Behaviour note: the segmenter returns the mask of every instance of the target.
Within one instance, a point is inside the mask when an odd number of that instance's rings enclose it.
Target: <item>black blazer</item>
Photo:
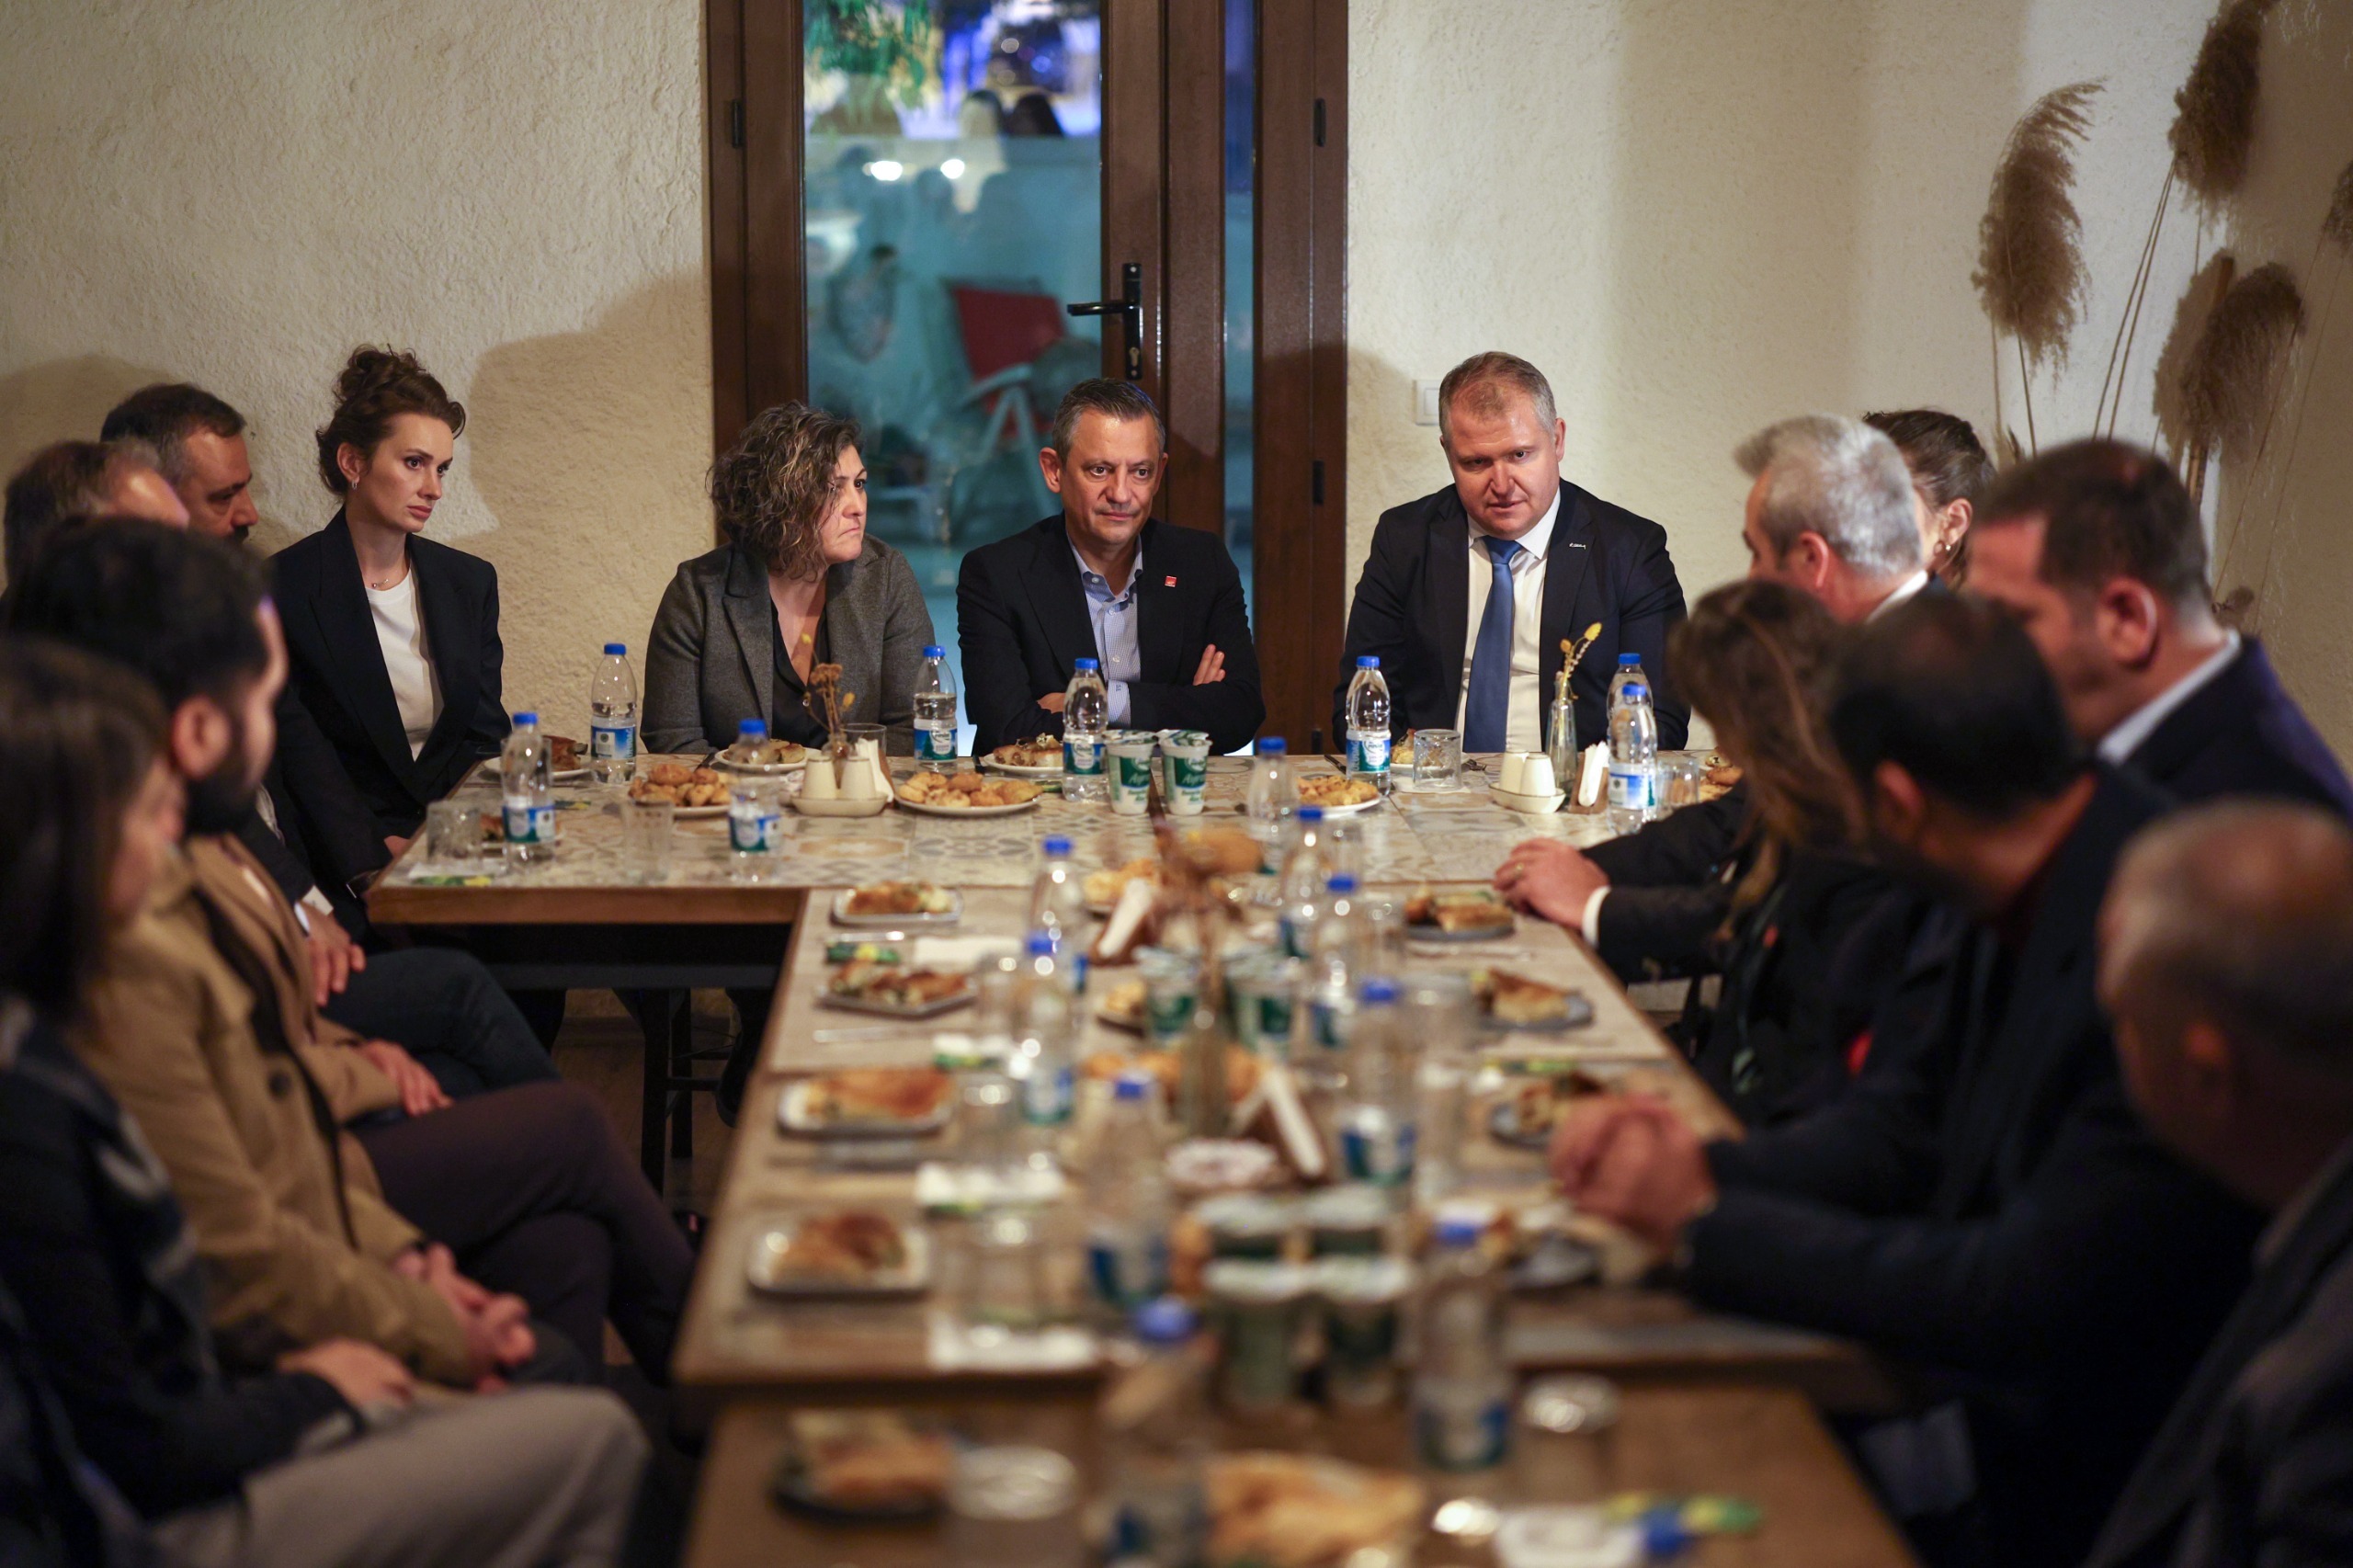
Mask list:
[[[2221,1568],[2353,1562],[2353,1162],[2341,1158],[2289,1232],[2268,1244],[2252,1282],[2135,1470],[2090,1555],[2087,1568],[2160,1568],[2176,1563]]]
[[[442,697],[442,713],[421,752],[413,759],[371,619],[364,582],[341,511],[323,530],[290,546],[272,558],[276,599],[290,652],[290,684],[383,835],[413,835],[428,804],[447,794],[476,761],[497,755],[510,728],[502,703],[503,647],[499,636],[496,574],[487,562],[420,537],[409,540],[410,569],[416,574],[419,611]]]
[[[2185,801],[2244,795],[2285,797],[2321,805],[2344,817],[2353,817],[2353,788],[2328,746],[2280,684],[2259,643],[2247,638],[2235,656],[2214,678],[2165,718],[2126,758],[2130,766]]]
[[[1540,721],[1548,731],[1550,701],[1563,661],[1560,643],[1597,621],[1603,629],[1571,679],[1579,746],[1606,739],[1606,696],[1620,652],[1638,653],[1652,681],[1661,747],[1680,748],[1688,736],[1688,707],[1673,695],[1665,657],[1666,634],[1685,615],[1684,600],[1661,527],[1563,481],[1547,562],[1540,642]],[[1379,656],[1392,695],[1393,733],[1456,726],[1468,634],[1470,522],[1456,490],[1451,486],[1382,513],[1351,604],[1334,709],[1334,735],[1346,735],[1344,699],[1358,656]]]
[[[1266,714],[1240,574],[1219,537],[1150,518],[1142,528],[1136,594],[1141,677],[1130,685],[1130,727],[1204,730],[1221,753],[1249,744]],[[1060,733],[1061,718],[1037,706],[1038,696],[1065,688],[1079,657],[1098,656],[1078,568],[1063,517],[1057,514],[1017,534],[967,552],[958,585],[959,633],[975,755],[1041,733]],[[1224,654],[1224,680],[1198,687],[1190,682],[1202,653],[1212,643]]]
[[[1715,800],[1684,807],[1631,833],[1592,846],[1586,856],[1610,880],[1611,891],[1602,903],[1596,931],[1598,955],[1630,983],[1703,971],[1710,940],[1730,915],[1732,889],[1725,876],[1741,848],[1748,828],[1748,789],[1744,780]]]
[[[1716,1208],[1688,1228],[1692,1293],[1714,1306],[1865,1340],[1881,1352],[1923,1364],[1963,1402],[1994,1562],[2074,1564],[2244,1284],[2260,1216],[2159,1145],[2131,1111],[2094,987],[2096,918],[2115,861],[2133,832],[2163,812],[2164,800],[2130,776],[2104,770],[2090,807],[2054,860],[2026,930],[2009,944],[1985,926],[1966,926],[1920,949],[1939,954],[1937,1039],[1902,1051],[1875,1048],[1873,1068],[1839,1103],[1786,1127],[1709,1149],[1722,1193]]]

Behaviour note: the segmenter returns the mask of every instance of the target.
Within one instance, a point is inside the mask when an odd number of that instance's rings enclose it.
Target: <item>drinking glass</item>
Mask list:
[[[1044,1324],[1050,1314],[1051,1299],[1047,1273],[1047,1249],[1038,1223],[1026,1213],[1004,1210],[982,1214],[971,1221],[970,1244],[961,1316],[966,1333],[983,1335],[1034,1330]]]
[[[623,879],[632,883],[650,883],[666,881],[671,866],[676,805],[666,801],[626,801],[620,805]]]
[[[1461,790],[1461,738],[1460,732],[1449,729],[1417,729],[1414,734],[1413,748],[1415,784],[1417,790],[1448,791]]]
[[[1078,1516],[1078,1476],[1075,1467],[1061,1454],[1040,1448],[1006,1446],[966,1449],[952,1460],[948,1489],[948,1560],[964,1568],[1075,1568],[1086,1557]]]
[[[1708,770],[1700,757],[1686,755],[1660,756],[1657,762],[1662,810],[1669,812],[1699,802]]]
[[[870,757],[879,771],[877,781],[880,792],[887,798],[892,791],[889,780],[888,750],[884,726],[875,723],[844,723],[843,730],[854,754]]]
[[[425,860],[426,868],[437,871],[456,872],[476,869],[483,836],[480,811],[475,804],[451,800],[431,802],[426,812]]]

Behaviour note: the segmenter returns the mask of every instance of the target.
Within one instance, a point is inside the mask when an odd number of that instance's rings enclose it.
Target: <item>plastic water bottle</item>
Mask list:
[[[934,644],[923,648],[923,665],[915,678],[912,700],[917,765],[938,767],[952,762],[957,755],[957,697],[952,677],[945,664],[946,648]]]
[[[1309,1062],[1322,1064],[1333,1085],[1344,1076],[1342,1063],[1357,1006],[1356,989],[1360,955],[1359,917],[1355,908],[1358,887],[1355,877],[1342,872],[1329,878],[1313,918],[1307,958]]]
[[[1615,833],[1628,833],[1658,815],[1657,757],[1657,729],[1649,684],[1636,653],[1620,653],[1618,670],[1609,688],[1608,710],[1608,825]]]
[[[556,824],[551,789],[551,750],[539,730],[539,714],[526,711],[513,715],[513,727],[501,756],[502,822],[506,858],[511,864],[525,865],[552,860],[556,846]]]
[[[1085,1174],[1083,1197],[1086,1204],[1088,1274],[1097,1300],[1120,1319],[1165,1292],[1168,1279],[1168,1233],[1173,1215],[1163,1160],[1161,1131],[1155,1100],[1158,1081],[1148,1071],[1131,1070],[1120,1075]]]
[[[1275,859],[1284,826],[1299,811],[1297,783],[1287,753],[1287,744],[1280,736],[1258,739],[1245,796],[1245,812],[1253,836],[1259,840],[1269,869],[1279,865]]]
[[[1369,778],[1385,793],[1390,790],[1392,744],[1390,692],[1376,656],[1361,656],[1357,661],[1357,671],[1347,690],[1345,707],[1347,724],[1347,774]]]
[[[1306,959],[1312,955],[1313,938],[1333,870],[1323,839],[1323,810],[1312,805],[1298,808],[1296,832],[1279,874],[1280,929],[1283,950],[1294,958]]]
[[[1043,864],[1032,884],[1028,929],[1051,936],[1058,971],[1066,973],[1072,993],[1084,993],[1087,971],[1086,945],[1087,915],[1083,879],[1072,860],[1073,846],[1068,836],[1050,835],[1042,842]]]
[[[1051,935],[1033,931],[1027,939],[1021,1021],[1007,1069],[1017,1093],[1026,1136],[1026,1162],[1032,1169],[1049,1169],[1058,1163],[1059,1144],[1074,1115],[1075,1066],[1074,1041],[1074,1010],[1068,982],[1056,960]]]
[[[596,781],[603,785],[628,781],[633,775],[639,738],[639,689],[625,643],[608,642],[592,676],[589,702],[591,720],[591,766]]]
[[[1425,1258],[1418,1358],[1413,1387],[1413,1423],[1417,1458],[1434,1470],[1461,1472],[1490,1471],[1501,1466],[1509,1455],[1512,1377],[1504,1354],[1504,1299],[1500,1274],[1481,1245],[1485,1216],[1475,1211],[1440,1210],[1429,1255]]]
[[[1105,767],[1108,701],[1108,689],[1099,673],[1099,661],[1091,657],[1075,660],[1074,676],[1066,689],[1063,712],[1064,799],[1072,801],[1103,801],[1109,796]]]
[[[738,774],[732,780],[728,813],[733,880],[745,883],[769,881],[782,846],[782,818],[777,782],[769,777]],[[737,744],[748,749],[765,744],[768,731],[764,720],[747,719],[740,722]]]
[[[1341,1164],[1347,1178],[1392,1188],[1404,1186],[1413,1176],[1416,1140],[1415,1088],[1407,1064],[1411,1055],[1409,1043],[1400,1039],[1397,987],[1391,980],[1376,978],[1364,981],[1348,1036],[1347,1096],[1337,1117]]]
[[[1204,1462],[1213,1449],[1215,1426],[1208,1404],[1205,1361],[1195,1349],[1199,1321],[1191,1306],[1171,1296],[1137,1309],[1131,1321],[1140,1358],[1107,1406],[1112,1488],[1116,1509],[1109,1562],[1157,1568],[1196,1568],[1209,1561],[1210,1520],[1203,1482]]]

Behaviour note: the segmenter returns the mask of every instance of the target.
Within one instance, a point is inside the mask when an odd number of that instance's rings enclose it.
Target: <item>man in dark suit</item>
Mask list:
[[[1935,971],[1937,1038],[1877,1065],[1837,1104],[1779,1130],[1708,1146],[1655,1102],[1626,1102],[1574,1118],[1554,1144],[1553,1168],[1582,1210],[1620,1221],[1677,1257],[1688,1291],[1711,1306],[1859,1338],[1921,1367],[1932,1396],[1919,1416],[1865,1437],[1862,1448],[1893,1506],[1932,1538],[1975,1562],[2073,1563],[2243,1285],[2258,1217],[2241,1200],[2159,1146],[2129,1108],[2094,986],[2095,923],[2117,856],[2165,804],[2129,774],[2082,765],[2056,692],[2026,635],[1997,608],[1943,596],[1907,605],[1864,630],[1836,679],[1830,728],[1866,802],[1881,858],[1947,898]]]
[[[2257,1249],[2255,1278],[2127,1484],[2090,1557],[2094,1568],[2229,1568],[2353,1562],[2353,841],[2332,813],[2301,803],[2230,801],[2187,812],[2138,838],[2120,866],[2102,924],[2101,991],[2113,1014],[2126,1082],[2139,1108],[2165,1142],[2274,1216]]]
[[[1063,397],[1040,465],[1046,483],[1063,500],[1063,512],[1019,534],[972,551],[962,560],[958,590],[960,641],[976,756],[1008,743],[1061,731],[1064,694],[1079,657],[1097,659],[1109,693],[1109,724],[1115,728],[1204,730],[1220,752],[1248,744],[1266,712],[1239,573],[1218,536],[1154,520],[1150,512],[1166,465],[1165,425],[1149,397],[1129,383],[1096,378],[1080,383]]]
[[[2060,687],[2077,735],[2107,762],[2127,764],[2185,801],[2245,794],[2302,800],[2353,817],[2353,788],[2328,747],[2279,683],[2258,642],[2220,624],[2212,613],[2206,544],[2197,507],[2168,465],[2152,452],[2113,440],[2084,440],[2055,449],[2006,472],[1990,491],[1981,510],[1970,588],[2011,608],[2034,639]]]
[[[1752,482],[1742,521],[1751,578],[1779,582],[1811,595],[1842,622],[1859,625],[1924,593],[1943,593],[1923,568],[1912,479],[1893,441],[1861,421],[1818,414],[1784,420],[1752,436],[1733,455]],[[1702,948],[1731,911],[1731,889],[1723,873],[1734,857],[1748,813],[1747,792],[1738,786],[1715,801],[1690,806],[1587,851],[1545,838],[1523,843],[1497,872],[1497,886],[1513,903],[1579,932],[1615,970],[1630,979],[1652,978],[1654,960]]]
[[[1474,356],[1451,369],[1438,389],[1439,441],[1454,477],[1451,486],[1383,512],[1352,600],[1334,706],[1334,736],[1346,735],[1345,697],[1360,656],[1378,656],[1391,693],[1392,734],[1426,728],[1460,729],[1466,752],[1536,751],[1549,744],[1550,704],[1564,658],[1562,646],[1600,628],[1570,680],[1578,744],[1606,739],[1606,696],[1621,653],[1639,653],[1654,684],[1661,746],[1683,745],[1689,714],[1665,683],[1665,638],[1686,610],[1663,528],[1562,480],[1566,432],[1545,377],[1529,361],[1494,351]]]

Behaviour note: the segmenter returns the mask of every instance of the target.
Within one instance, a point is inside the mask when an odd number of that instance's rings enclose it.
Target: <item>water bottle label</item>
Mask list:
[[[1102,1233],[1090,1238],[1088,1247],[1089,1275],[1099,1300],[1126,1311],[1154,1300],[1165,1290],[1167,1278],[1167,1248],[1164,1239],[1149,1233],[1133,1234]]]
[[[1104,771],[1104,750],[1101,741],[1091,738],[1074,738],[1066,736],[1063,744],[1064,774],[1081,777],[1100,777]]]
[[[633,723],[594,723],[592,727],[591,756],[598,760],[630,760],[635,756],[637,748],[637,726]]]
[[[1314,1000],[1310,1005],[1310,1033],[1314,1043],[1324,1048],[1336,1051],[1346,1047],[1347,1008],[1328,1000]]]
[[[1022,1080],[1021,1099],[1023,1120],[1033,1126],[1056,1126],[1071,1119],[1074,1107],[1073,1069],[1066,1065],[1032,1071]]]
[[[1414,1416],[1416,1444],[1422,1461],[1435,1469],[1458,1471],[1477,1471],[1499,1465],[1507,1454],[1509,1413],[1506,1401],[1490,1398],[1465,1404],[1453,1402],[1417,1403]]]
[[[1347,758],[1348,773],[1358,775],[1379,775],[1388,773],[1391,764],[1392,740],[1389,734],[1379,733],[1351,732],[1347,743]]]
[[[731,847],[737,853],[748,854],[771,852],[780,847],[781,815],[772,809],[765,810],[753,802],[736,802],[730,805],[729,817]]]
[[[1619,765],[1612,763],[1608,773],[1608,801],[1609,809],[1616,811],[1650,811],[1655,806],[1655,771],[1651,766],[1636,764]]]
[[[555,836],[555,810],[551,804],[535,805],[508,803],[504,808],[504,835],[508,845],[537,846],[552,844]]]
[[[1415,1143],[1415,1127],[1375,1108],[1359,1110],[1341,1130],[1343,1165],[1352,1179],[1379,1185],[1396,1186],[1409,1180],[1413,1172]]]
[[[917,733],[919,745],[918,756],[920,760],[933,762],[950,761],[957,756],[956,730],[952,723],[933,727],[920,728]]]

